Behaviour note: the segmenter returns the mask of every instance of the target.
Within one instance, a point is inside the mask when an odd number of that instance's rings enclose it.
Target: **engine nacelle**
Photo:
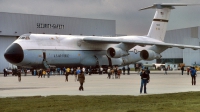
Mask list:
[[[148,60],[148,61],[161,58],[162,56],[159,54],[151,50],[142,50],[140,53],[140,57],[144,60]]]
[[[123,56],[129,55],[129,53],[128,52],[121,49],[122,48],[115,47],[111,47],[107,49],[107,56],[111,58],[119,58]]]

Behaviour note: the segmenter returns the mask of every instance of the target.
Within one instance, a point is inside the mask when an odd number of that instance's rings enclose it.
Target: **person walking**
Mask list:
[[[80,83],[79,91],[82,91],[80,90],[84,91],[83,84],[85,81],[85,76],[82,70],[78,76],[78,79]]]
[[[190,71],[191,73],[192,81],[192,85],[196,85],[196,75],[197,77],[196,71],[194,67],[191,67]]]
[[[68,81],[68,76],[70,73],[70,69],[69,66],[66,70],[65,76],[66,76],[65,82]]]
[[[146,72],[145,71],[143,68],[140,74],[141,78],[140,94],[141,94],[143,89],[143,85],[144,87],[144,93],[146,94],[147,93],[146,88],[146,86],[150,79],[149,74]]]

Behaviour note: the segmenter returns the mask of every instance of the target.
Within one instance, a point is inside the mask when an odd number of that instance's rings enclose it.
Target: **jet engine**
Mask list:
[[[148,60],[149,61],[154,59],[158,59],[162,57],[161,55],[151,50],[142,50],[140,53],[140,57],[144,60]]]
[[[111,47],[107,49],[107,56],[111,58],[120,58],[120,57],[129,55],[129,53],[128,52],[121,49],[122,48],[115,47]]]

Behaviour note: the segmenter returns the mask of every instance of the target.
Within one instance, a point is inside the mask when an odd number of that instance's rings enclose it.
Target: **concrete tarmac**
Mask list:
[[[29,74],[25,77],[23,73],[21,82],[18,82],[18,77],[9,75],[7,77],[3,77],[3,74],[0,74],[0,98],[8,97],[31,96],[38,96],[61,95],[132,95],[136,96],[141,95],[145,95],[139,93],[141,80],[139,74],[132,71],[130,75],[124,75],[122,74],[120,79],[108,79],[107,74],[99,75],[98,74],[86,75],[86,79],[84,85],[84,91],[79,91],[78,89],[80,84],[77,80],[76,82],[73,74],[68,76],[69,81],[65,83],[65,75],[53,75],[48,78],[47,77],[43,78],[38,78],[37,76],[33,76]],[[192,86],[191,81],[191,76],[186,74],[186,71],[183,76],[180,71],[168,71],[168,75],[164,75],[164,71],[151,71],[150,77],[150,81],[147,85],[147,94],[155,94],[174,93],[183,92],[196,91],[200,91],[200,79],[197,75],[196,81],[197,79],[197,85]]]

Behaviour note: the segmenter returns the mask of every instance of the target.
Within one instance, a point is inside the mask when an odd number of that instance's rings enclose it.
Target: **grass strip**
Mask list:
[[[182,93],[162,94],[151,95],[131,96],[106,95],[100,96],[49,96],[45,97],[41,96],[25,97],[1,98],[0,99],[0,112],[45,112],[81,112],[148,112],[200,112],[200,92],[186,92]]]

